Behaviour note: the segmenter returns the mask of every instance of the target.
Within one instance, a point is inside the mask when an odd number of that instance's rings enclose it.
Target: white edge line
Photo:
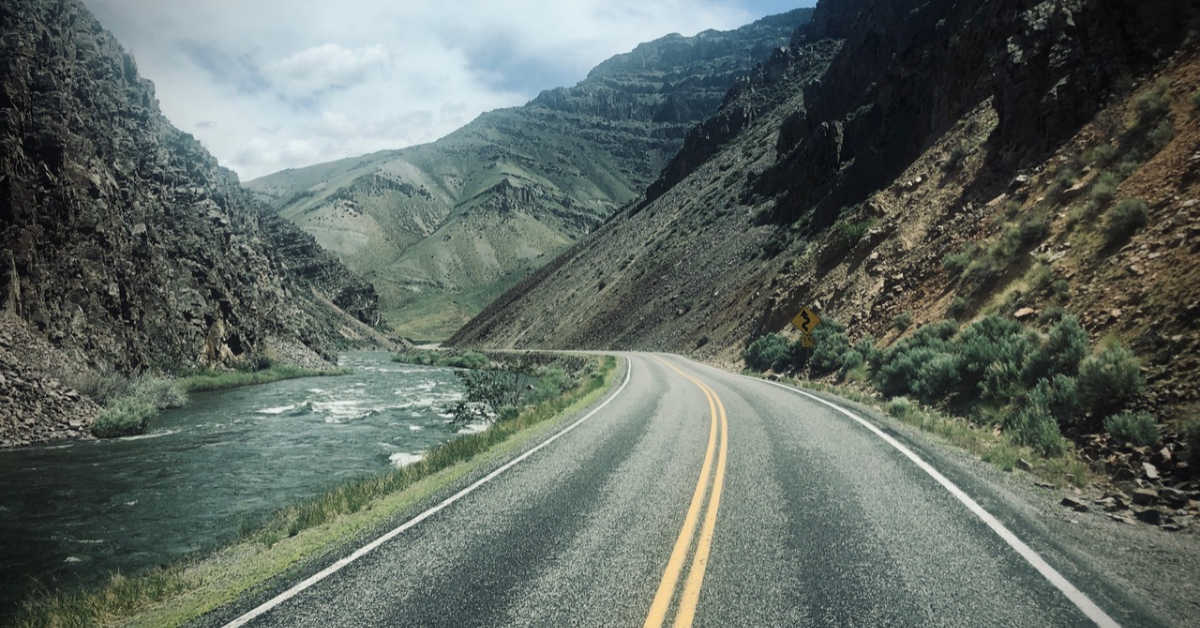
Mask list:
[[[246,624],[336,572],[469,494],[574,429],[594,415],[616,398],[629,382],[632,369],[632,360],[626,357],[627,366],[625,378],[619,387],[613,392],[599,405],[582,417],[524,453],[508,462],[441,502],[410,519],[388,532],[253,609],[226,624],[224,628],[236,628]]]
[[[1082,612],[1100,627],[1119,627],[1118,623],[1018,537],[956,485],[918,455],[870,422],[834,403],[802,390],[793,387],[763,379],[745,376],[750,379],[788,390],[827,406],[850,418],[869,430],[900,452],[940,484],[979,518],[1047,580],[1064,594]]]

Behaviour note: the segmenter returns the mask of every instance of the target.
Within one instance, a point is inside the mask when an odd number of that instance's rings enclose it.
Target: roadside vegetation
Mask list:
[[[275,364],[263,357],[243,370],[222,370],[208,369],[185,372],[175,376],[156,376],[147,374],[130,377],[118,374],[106,375],[86,374],[69,382],[72,387],[97,402],[103,408],[91,427],[92,434],[100,439],[143,434],[150,421],[161,411],[186,405],[189,393],[219,390],[302,377],[342,375],[348,373],[348,369],[310,369],[292,365]]]
[[[1041,330],[1006,317],[990,315],[964,326],[950,319],[921,326],[885,350],[878,350],[870,337],[851,344],[842,325],[826,320],[813,331],[813,348],[774,333],[752,341],[742,354],[749,369],[795,375],[811,379],[829,379],[858,386],[885,400],[882,408],[895,417],[935,432],[1009,469],[1025,450],[1061,469],[1076,468],[1069,438],[1106,429],[1114,438],[1137,444],[1153,443],[1159,436],[1152,416],[1125,412],[1144,387],[1139,362],[1129,350],[1113,339],[1093,348],[1075,316],[1059,315]],[[1081,482],[1084,476],[1073,472],[1074,482]]]
[[[427,366],[448,367],[470,369],[480,369],[485,367],[490,363],[490,359],[485,355],[476,351],[433,350],[423,349],[412,349],[393,356],[392,360],[395,362]]]
[[[481,464],[497,461],[555,426],[552,419],[578,412],[598,399],[616,380],[616,358],[559,357],[548,354],[521,355],[498,363],[532,374],[541,370],[533,391],[522,395],[515,412],[497,413],[486,430],[461,436],[430,450],[419,462],[345,483],[316,497],[279,511],[259,525],[246,526],[230,544],[178,563],[133,576],[113,574],[104,586],[72,592],[43,592],[21,604],[14,626],[114,625],[177,625],[192,620],[314,557],[326,553],[390,523],[398,513],[415,506]],[[490,406],[495,397],[478,402]]]

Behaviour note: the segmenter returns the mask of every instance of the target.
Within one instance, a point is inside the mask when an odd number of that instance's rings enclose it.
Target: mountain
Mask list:
[[[314,239],[261,205],[189,135],[174,128],[160,112],[151,82],[139,77],[134,61],[78,0],[17,0],[0,6],[0,104],[0,293],[4,298],[0,327],[0,431],[18,441],[39,438],[58,425],[73,434],[95,407],[62,382],[81,371],[105,374],[247,365],[263,356],[307,364],[329,364],[339,347],[373,336],[380,319],[375,291],[317,245]]]
[[[670,35],[603,62],[575,87],[547,90],[522,107],[491,111],[435,143],[283,171],[248,182],[246,186],[372,282],[379,292],[385,318],[402,333],[417,338],[443,338],[480,310],[485,304],[598,225],[617,208],[637,197],[678,150],[689,128],[716,111],[731,83],[776,49],[786,46],[795,27],[808,21],[812,9],[799,9],[726,32],[709,30],[692,37]]]
[[[491,304],[450,339],[450,344],[493,347],[631,348],[678,351],[737,365],[749,340],[784,329],[803,305],[845,325],[852,339],[873,337],[886,347],[915,326],[944,318],[967,320],[989,313],[1028,318],[1064,310],[1078,316],[1092,339],[1121,338],[1141,357],[1151,400],[1170,405],[1179,417],[1193,412],[1200,387],[1200,276],[1196,225],[1200,223],[1200,74],[1196,3],[1081,0],[1039,2],[823,0],[789,45],[734,85],[719,112],[689,133],[683,147],[641,198]]]

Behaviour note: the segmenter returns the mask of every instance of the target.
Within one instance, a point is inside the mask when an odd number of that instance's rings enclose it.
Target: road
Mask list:
[[[675,355],[628,353],[628,380],[602,406],[555,440],[473,485],[435,512],[300,585],[283,584],[274,600],[255,599],[219,617],[262,626],[604,626],[961,625],[1020,626],[1147,623],[1114,587],[1044,539],[982,485],[961,474],[953,481],[937,472],[937,454],[857,420],[831,406],[778,385],[717,370]]]

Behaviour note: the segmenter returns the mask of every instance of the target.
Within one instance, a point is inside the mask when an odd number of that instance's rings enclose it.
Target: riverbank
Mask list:
[[[345,483],[317,497],[282,510],[264,524],[243,532],[239,539],[215,551],[134,577],[114,576],[105,585],[84,591],[44,593],[26,601],[15,621],[17,625],[84,625],[117,623],[137,625],[177,625],[227,603],[279,575],[302,570],[311,563],[329,559],[339,548],[400,518],[442,490],[455,485],[471,474],[498,464],[550,432],[564,420],[599,399],[615,382],[619,369],[615,358],[590,358],[595,368],[569,391],[520,411],[515,418],[499,421],[487,429],[430,449],[420,461],[392,471]]]

